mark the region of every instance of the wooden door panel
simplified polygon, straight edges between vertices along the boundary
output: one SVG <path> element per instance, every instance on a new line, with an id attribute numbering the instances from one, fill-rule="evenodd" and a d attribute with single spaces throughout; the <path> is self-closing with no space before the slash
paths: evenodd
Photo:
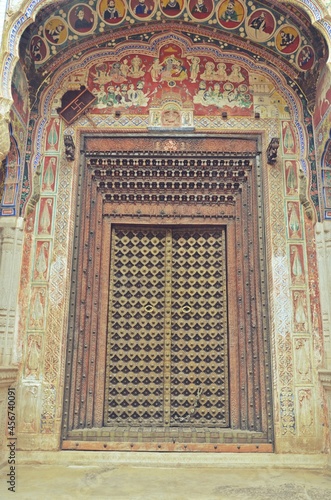
<path id="1" fill-rule="evenodd" d="M 63 423 L 63 447 L 69 449 L 153 449 L 153 443 L 164 443 L 161 449 L 183 451 L 177 443 L 190 443 L 198 450 L 219 451 L 227 446 L 240 451 L 245 444 L 252 450 L 271 451 L 273 438 L 267 282 L 263 201 L 263 165 L 257 160 L 259 148 L 256 138 L 220 137 L 129 137 L 120 134 L 115 137 L 85 137 L 81 149 L 83 170 L 79 179 L 70 304 Z M 140 237 L 133 245 L 126 240 L 129 231 L 140 231 Z M 115 231 L 120 239 L 114 248 Z M 129 241 L 137 237 L 132 232 Z"/>

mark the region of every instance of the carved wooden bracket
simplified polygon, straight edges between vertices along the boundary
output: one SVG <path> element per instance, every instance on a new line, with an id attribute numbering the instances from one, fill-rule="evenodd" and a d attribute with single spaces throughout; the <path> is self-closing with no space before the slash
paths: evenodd
<path id="1" fill-rule="evenodd" d="M 272 165 L 275 164 L 275 163 L 277 159 L 277 153 L 279 145 L 279 139 L 277 138 L 272 138 L 267 149 L 267 160 L 268 164 Z"/>
<path id="2" fill-rule="evenodd" d="M 65 135 L 64 138 L 65 152 L 66 158 L 68 161 L 72 161 L 74 160 L 75 150 L 75 145 L 73 141 L 73 139 L 71 135 Z"/>

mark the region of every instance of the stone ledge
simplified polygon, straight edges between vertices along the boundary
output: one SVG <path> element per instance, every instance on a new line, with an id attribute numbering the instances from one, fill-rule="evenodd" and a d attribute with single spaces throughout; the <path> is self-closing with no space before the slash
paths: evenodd
<path id="1" fill-rule="evenodd" d="M 244 454 L 228 453 L 221 454 L 207 453 L 192 453 L 186 452 L 182 453 L 140 452 L 116 452 L 62 451 L 53 452 L 33 451 L 21 451 L 17 453 L 18 464 L 52 464 L 70 466 L 103 465 L 147 467 L 183 467 L 254 468 L 266 468 L 321 469 L 326 468 L 329 463 L 329 455 L 325 454 L 279 454 L 265 453 L 260 455 L 249 453 Z"/>

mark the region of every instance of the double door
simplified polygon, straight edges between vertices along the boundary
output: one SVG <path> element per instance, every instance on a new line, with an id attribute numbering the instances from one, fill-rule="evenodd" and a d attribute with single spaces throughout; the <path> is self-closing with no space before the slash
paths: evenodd
<path id="1" fill-rule="evenodd" d="M 113 226 L 111 242 L 111 266 L 104 416 L 104 425 L 121 429 L 136 428 L 162 429 L 166 433 L 175 427 L 206 428 L 229 427 L 226 271 L 225 240 L 225 229 L 220 226 L 209 227 L 125 226 Z"/>

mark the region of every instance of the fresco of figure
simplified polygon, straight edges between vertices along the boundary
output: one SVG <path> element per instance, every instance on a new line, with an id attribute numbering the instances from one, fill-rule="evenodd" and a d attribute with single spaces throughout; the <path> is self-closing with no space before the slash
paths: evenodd
<path id="1" fill-rule="evenodd" d="M 229 78 L 228 77 L 226 70 L 226 64 L 222 63 L 218 63 L 217 65 L 217 69 L 216 73 L 215 78 L 216 79 L 220 81 L 225 81 Z"/>
<path id="2" fill-rule="evenodd" d="M 155 58 L 152 65 L 151 64 L 150 73 L 151 77 L 153 82 L 157 82 L 159 80 L 163 66 L 160 62 L 159 58 Z"/>
<path id="3" fill-rule="evenodd" d="M 233 0 L 229 0 L 227 5 L 226 9 L 222 15 L 221 18 L 223 21 L 238 21 L 238 15 L 235 9 L 235 3 Z"/>
<path id="4" fill-rule="evenodd" d="M 209 61 L 208 60 L 205 64 L 205 69 L 203 73 L 201 75 L 201 79 L 207 81 L 214 80 L 215 78 L 215 65 L 213 62 Z"/>
<path id="5" fill-rule="evenodd" d="M 213 14 L 214 12 L 214 4 L 213 0 L 188 0 L 188 10 L 193 19 L 200 20 L 206 20 L 210 18 Z"/>
<path id="6" fill-rule="evenodd" d="M 180 5 L 178 1 L 176 0 L 168 0 L 168 1 L 165 7 L 164 6 L 164 10 L 168 11 L 169 10 L 180 10 Z"/>
<path id="7" fill-rule="evenodd" d="M 115 1 L 113 0 L 108 0 L 108 4 L 107 8 L 104 12 L 103 17 L 104 15 L 104 20 L 107 21 L 120 18 L 119 17 L 119 13 L 117 9 L 116 10 Z"/>
<path id="8" fill-rule="evenodd" d="M 198 77 L 200 68 L 200 58 L 195 56 L 190 56 L 187 58 L 190 62 L 190 79 L 192 83 L 195 83 Z"/>
<path id="9" fill-rule="evenodd" d="M 275 41 L 276 47 L 280 52 L 288 54 L 294 53 L 297 49 L 299 45 L 300 41 L 300 37 L 298 31 L 293 27 L 289 25 L 286 25 L 279 30 L 276 35 Z"/>
<path id="10" fill-rule="evenodd" d="M 46 23 L 44 31 L 45 32 L 45 36 L 49 42 L 56 45 L 60 45 L 64 43 L 67 39 L 68 33 L 68 29 L 66 23 L 61 18 L 53 17 Z"/>
<path id="11" fill-rule="evenodd" d="M 309 70 L 313 67 L 315 60 L 315 54 L 313 49 L 309 46 L 304 46 L 299 52 L 297 59 L 297 63 L 299 68 L 304 71 L 308 71 Z"/>
<path id="12" fill-rule="evenodd" d="M 191 11 L 193 15 L 194 14 L 208 13 L 208 9 L 205 3 L 205 0 L 197 0 L 196 4 L 194 6 Z"/>
<path id="13" fill-rule="evenodd" d="M 244 20 L 245 16 L 245 10 L 243 4 L 238 0 L 224 0 L 220 2 L 218 10 L 218 18 L 219 22 L 224 28 L 229 29 L 234 29 L 238 27 Z"/>
<path id="14" fill-rule="evenodd" d="M 243 82 L 245 79 L 241 72 L 241 70 L 240 66 L 236 65 L 232 65 L 231 68 L 231 72 L 229 76 L 228 77 L 228 81 L 232 82 L 237 83 Z"/>
<path id="15" fill-rule="evenodd" d="M 36 62 L 40 62 L 42 61 L 47 57 L 48 53 L 48 49 L 44 41 L 41 37 L 37 36 L 35 36 L 31 39 L 30 48 L 30 53 L 32 60 Z"/>
<path id="16" fill-rule="evenodd" d="M 183 8 L 184 3 L 183 0 L 162 0 L 161 3 L 161 8 L 165 15 L 170 17 L 174 17 L 179 15 L 181 12 Z"/>
<path id="17" fill-rule="evenodd" d="M 164 59 L 163 63 L 163 69 L 161 73 L 161 81 L 181 81 L 187 79 L 187 70 L 184 65 L 182 61 L 173 56 L 169 56 Z"/>
<path id="18" fill-rule="evenodd" d="M 93 28 L 94 22 L 94 15 L 92 10 L 87 6 L 80 4 L 70 11 L 69 17 L 69 21 L 74 30 L 79 32 L 79 33 L 83 34 L 89 31 Z"/>
<path id="19" fill-rule="evenodd" d="M 140 78 L 145 75 L 145 71 L 144 70 L 145 66 L 143 63 L 141 58 L 136 55 L 131 61 L 131 66 L 128 75 L 135 78 Z"/>
<path id="20" fill-rule="evenodd" d="M 145 17 L 151 15 L 153 11 L 154 7 L 154 5 L 150 2 L 146 3 L 146 0 L 138 0 L 138 2 L 132 3 L 133 11 L 136 16 L 141 17 Z"/>

